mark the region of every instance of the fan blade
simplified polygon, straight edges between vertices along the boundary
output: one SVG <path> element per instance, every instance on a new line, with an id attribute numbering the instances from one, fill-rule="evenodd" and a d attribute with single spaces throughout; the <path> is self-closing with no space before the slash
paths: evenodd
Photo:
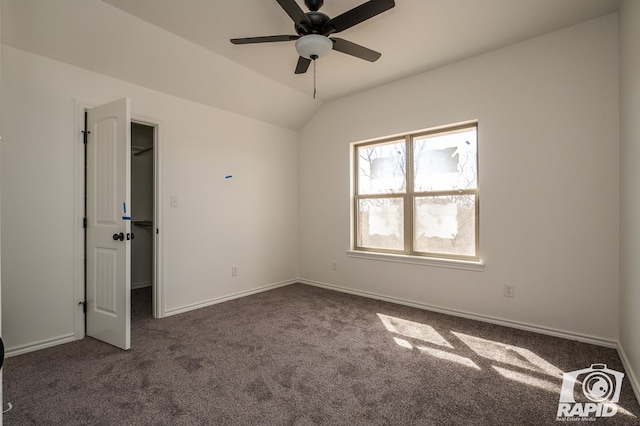
<path id="1" fill-rule="evenodd" d="M 307 58 L 300 56 L 296 66 L 295 73 L 296 74 L 301 74 L 306 73 L 311 63 L 311 60 Z"/>
<path id="2" fill-rule="evenodd" d="M 282 8 L 290 17 L 294 22 L 296 24 L 306 29 L 310 29 L 311 25 L 311 22 L 309 18 L 300 7 L 295 0 L 276 0 Z"/>
<path id="3" fill-rule="evenodd" d="M 381 57 L 381 53 L 372 50 L 365 47 L 343 39 L 339 38 L 330 38 L 333 42 L 333 50 L 334 50 L 369 61 L 374 62 Z"/>
<path id="4" fill-rule="evenodd" d="M 292 41 L 297 40 L 301 36 L 293 35 L 276 35 L 272 36 L 266 36 L 256 37 L 240 38 L 230 39 L 230 42 L 234 44 L 245 44 L 262 43 L 275 42 Z"/>
<path id="5" fill-rule="evenodd" d="M 395 3 L 394 0 L 370 0 L 330 20 L 325 27 L 332 27 L 334 33 L 343 31 L 364 21 L 373 17 L 394 7 Z"/>

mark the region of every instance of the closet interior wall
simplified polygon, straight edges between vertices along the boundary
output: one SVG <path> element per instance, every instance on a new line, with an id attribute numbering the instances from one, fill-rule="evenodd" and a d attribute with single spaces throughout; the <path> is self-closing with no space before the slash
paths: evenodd
<path id="1" fill-rule="evenodd" d="M 153 286 L 153 239 L 154 173 L 154 127 L 139 123 L 131 122 L 131 197 L 132 231 L 135 235 L 131 247 L 131 288 L 135 289 Z"/>

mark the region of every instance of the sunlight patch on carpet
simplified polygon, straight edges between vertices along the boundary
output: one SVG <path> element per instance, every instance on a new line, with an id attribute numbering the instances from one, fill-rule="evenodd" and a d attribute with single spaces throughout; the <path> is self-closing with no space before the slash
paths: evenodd
<path id="1" fill-rule="evenodd" d="M 440 334 L 432 327 L 428 325 L 415 322 L 378 313 L 378 316 L 387 330 L 393 333 L 407 337 L 420 340 L 429 343 L 450 348 L 454 347 Z"/>
<path id="2" fill-rule="evenodd" d="M 617 405 L 618 409 L 617 413 L 619 414 L 623 414 L 630 417 L 637 418 L 637 416 L 632 413 L 624 408 L 618 403 Z"/>
<path id="3" fill-rule="evenodd" d="M 541 389 L 556 393 L 560 393 L 561 387 L 560 383 L 555 383 L 532 376 L 532 375 L 515 371 L 509 369 L 496 366 L 492 366 L 493 369 L 498 372 L 501 376 L 506 378 L 529 386 L 533 386 Z"/>
<path id="4" fill-rule="evenodd" d="M 438 349 L 421 346 L 417 346 L 417 349 L 430 355 L 436 358 L 454 362 L 463 366 L 470 367 L 478 370 L 482 369 L 470 359 L 465 357 L 454 354 L 449 352 L 438 350 Z"/>
<path id="5" fill-rule="evenodd" d="M 521 368 L 559 378 L 563 377 L 563 371 L 534 353 L 527 349 L 468 335 L 461 333 L 451 332 L 457 337 L 478 355 L 493 361 Z"/>
<path id="6" fill-rule="evenodd" d="M 409 342 L 406 340 L 395 337 L 393 338 L 397 345 L 410 349 L 413 349 L 413 345 Z"/>

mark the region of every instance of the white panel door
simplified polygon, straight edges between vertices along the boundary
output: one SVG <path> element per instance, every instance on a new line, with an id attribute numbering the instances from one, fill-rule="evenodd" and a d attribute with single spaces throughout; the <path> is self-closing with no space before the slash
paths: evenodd
<path id="1" fill-rule="evenodd" d="M 87 217 L 86 242 L 87 320 L 86 334 L 90 336 L 125 350 L 130 348 L 130 311 L 131 299 L 130 266 L 131 230 L 130 183 L 131 179 L 130 138 L 130 100 L 126 98 L 111 103 L 90 109 L 87 114 L 87 129 L 89 133 L 87 143 L 86 213 Z"/>

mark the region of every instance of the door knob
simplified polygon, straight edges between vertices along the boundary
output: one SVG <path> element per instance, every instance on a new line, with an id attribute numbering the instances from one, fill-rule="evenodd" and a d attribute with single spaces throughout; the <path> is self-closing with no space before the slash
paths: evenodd
<path id="1" fill-rule="evenodd" d="M 113 240 L 118 240 L 123 241 L 125 237 L 123 232 L 118 233 L 120 234 L 114 233 L 113 236 Z"/>

